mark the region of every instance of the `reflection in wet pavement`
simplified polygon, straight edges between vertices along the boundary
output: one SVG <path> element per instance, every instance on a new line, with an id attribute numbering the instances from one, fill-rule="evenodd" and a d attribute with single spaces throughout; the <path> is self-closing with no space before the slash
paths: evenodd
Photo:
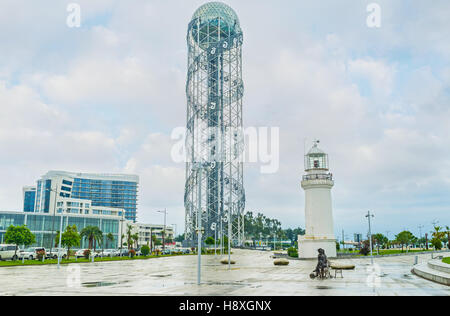
<path id="1" fill-rule="evenodd" d="M 346 259 L 341 262 L 356 264 L 355 271 L 343 271 L 344 279 L 312 280 L 308 276 L 315 266 L 315 261 L 291 260 L 289 266 L 273 266 L 272 253 L 246 250 L 234 250 L 233 259 L 237 262 L 230 271 L 226 265 L 219 264 L 222 257 L 206 256 L 202 257 L 202 286 L 197 286 L 196 281 L 197 277 L 196 256 L 173 257 L 143 260 L 72 265 L 58 270 L 56 266 L 37 266 L 0 268 L 0 295 L 191 295 L 195 296 L 214 295 L 241 296 L 251 295 L 260 296 L 289 295 L 436 295 L 449 296 L 450 292 L 448 287 L 425 280 L 411 274 L 411 269 L 414 263 L 414 256 L 406 256 L 374 259 L 375 266 L 370 266 L 370 259 Z M 422 255 L 418 257 L 420 264 L 432 258 L 428 255 Z"/>

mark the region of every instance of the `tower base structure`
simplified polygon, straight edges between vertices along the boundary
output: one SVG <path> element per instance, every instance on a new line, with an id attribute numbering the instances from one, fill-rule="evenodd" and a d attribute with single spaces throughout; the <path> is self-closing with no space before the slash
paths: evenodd
<path id="1" fill-rule="evenodd" d="M 298 236 L 298 250 L 299 258 L 304 259 L 317 259 L 318 255 L 318 249 L 324 249 L 325 253 L 328 258 L 337 258 L 336 245 L 336 240 L 334 239 L 321 238 L 306 236 Z"/>

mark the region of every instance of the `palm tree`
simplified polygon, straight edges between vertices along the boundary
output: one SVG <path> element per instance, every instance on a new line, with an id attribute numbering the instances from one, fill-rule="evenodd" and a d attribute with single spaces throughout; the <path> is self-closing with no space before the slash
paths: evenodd
<path id="1" fill-rule="evenodd" d="M 94 245 L 94 248 L 98 240 L 100 244 L 102 243 L 103 235 L 102 231 L 97 227 L 95 226 L 87 226 L 80 232 L 80 236 L 83 238 L 88 240 L 89 242 L 88 249 L 92 249 Z M 95 252 L 95 247 L 94 250 Z"/>
<path id="2" fill-rule="evenodd" d="M 108 233 L 106 236 L 107 244 L 108 247 L 108 242 L 111 243 L 114 241 L 114 235 L 112 233 Z"/>
<path id="3" fill-rule="evenodd" d="M 138 246 L 139 236 L 138 234 L 133 234 L 131 237 L 134 242 L 133 241 L 133 245 L 137 246 L 134 248 L 138 248 L 139 244 Z"/>
<path id="4" fill-rule="evenodd" d="M 446 226 L 447 240 L 447 248 L 450 249 L 450 227 L 448 226 Z"/>
<path id="5" fill-rule="evenodd" d="M 127 230 L 126 234 L 127 240 L 127 246 L 129 251 L 132 245 L 132 237 L 133 233 L 132 235 L 133 226 L 129 224 L 127 224 Z"/>

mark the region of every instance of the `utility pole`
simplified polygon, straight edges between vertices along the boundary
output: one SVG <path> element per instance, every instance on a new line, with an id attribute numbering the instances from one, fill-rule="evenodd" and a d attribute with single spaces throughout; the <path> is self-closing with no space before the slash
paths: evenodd
<path id="1" fill-rule="evenodd" d="M 421 240 L 422 238 L 422 228 L 424 228 L 424 225 L 420 225 L 418 226 L 419 230 L 419 234 Z"/>
<path id="2" fill-rule="evenodd" d="M 386 231 L 386 235 L 388 242 L 387 246 L 389 250 L 391 247 L 391 243 L 390 242 L 389 235 L 390 231 Z"/>
<path id="3" fill-rule="evenodd" d="M 371 224 L 371 218 L 372 218 L 375 216 L 369 213 L 371 212 L 369 210 L 368 213 L 366 216 L 368 218 L 369 232 L 369 240 L 370 246 L 371 260 L 372 266 L 373 264 L 373 256 L 372 245 L 372 241 Z"/>
<path id="4" fill-rule="evenodd" d="M 342 242 L 344 253 L 345 251 L 345 241 L 344 228 L 342 231 Z"/>

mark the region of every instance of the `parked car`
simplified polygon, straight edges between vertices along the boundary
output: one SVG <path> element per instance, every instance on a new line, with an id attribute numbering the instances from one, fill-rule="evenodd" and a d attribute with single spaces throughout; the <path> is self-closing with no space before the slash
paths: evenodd
<path id="1" fill-rule="evenodd" d="M 46 258 L 49 259 L 57 259 L 59 255 L 62 259 L 65 259 L 67 256 L 67 249 L 62 248 L 58 249 L 59 248 L 55 248 L 50 251 L 52 252 L 46 253 Z"/>
<path id="2" fill-rule="evenodd" d="M 46 253 L 47 253 L 45 248 L 41 247 L 29 247 L 19 252 L 19 258 L 22 259 L 33 260 L 37 258 L 38 257 L 37 254 L 39 251 L 43 251 Z"/>
<path id="3" fill-rule="evenodd" d="M 114 249 L 105 249 L 103 252 L 102 257 L 114 257 L 118 255 L 118 251 Z"/>
<path id="4" fill-rule="evenodd" d="M 121 251 L 119 248 L 118 252 L 118 256 L 128 256 L 129 254 L 129 250 L 127 248 L 123 248 Z"/>
<path id="5" fill-rule="evenodd" d="M 88 249 L 80 249 L 75 252 L 75 257 L 78 258 L 84 258 L 84 252 Z"/>
<path id="6" fill-rule="evenodd" d="M 18 250 L 16 254 L 16 251 L 17 247 L 14 245 L 0 244 L 0 261 L 5 260 L 13 260 L 13 261 L 18 259 L 18 255 L 16 255 L 20 252 Z"/>

